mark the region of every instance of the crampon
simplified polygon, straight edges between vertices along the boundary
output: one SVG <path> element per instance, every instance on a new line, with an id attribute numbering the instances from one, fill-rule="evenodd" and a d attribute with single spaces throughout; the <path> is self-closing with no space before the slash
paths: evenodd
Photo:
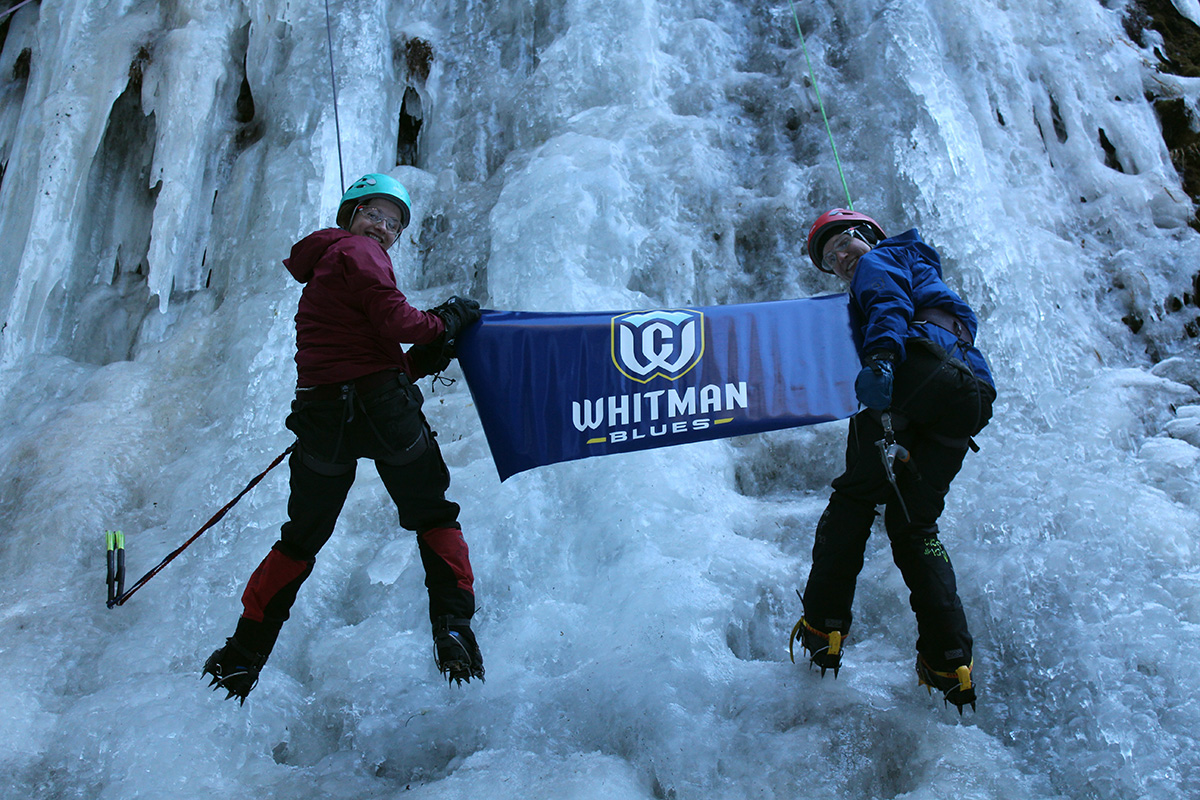
<path id="1" fill-rule="evenodd" d="M 933 669 L 922 656 L 918 655 L 916 666 L 919 684 L 926 687 L 931 695 L 934 688 L 942 692 L 945 705 L 954 704 L 961 717 L 965 705 L 970 705 L 974 712 L 976 708 L 976 693 L 972 678 L 973 663 L 957 667 L 954 671 L 938 671 Z"/>
<path id="2" fill-rule="evenodd" d="M 439 618 L 435 623 L 433 631 L 436 663 L 439 670 L 447 679 L 449 683 L 460 684 L 464 681 L 469 682 L 473 678 L 484 681 L 484 668 L 481 654 L 474 635 L 469 626 L 469 619 L 455 619 L 448 616 Z"/>
<path id="3" fill-rule="evenodd" d="M 814 665 L 820 668 L 823 678 L 827 670 L 832 669 L 836 680 L 840 668 L 843 634 L 836 630 L 824 633 L 813 626 L 802 616 L 792 630 L 789 640 L 789 656 L 795 664 L 793 644 L 798 641 L 809 656 L 810 669 Z"/>
<path id="4" fill-rule="evenodd" d="M 210 685 L 214 691 L 223 687 L 228 693 L 226 699 L 238 698 L 243 706 L 250 691 L 256 686 L 261 669 L 265 663 L 266 657 L 248 650 L 230 636 L 225 646 L 213 652 L 204 665 L 202 676 L 212 675 Z"/>

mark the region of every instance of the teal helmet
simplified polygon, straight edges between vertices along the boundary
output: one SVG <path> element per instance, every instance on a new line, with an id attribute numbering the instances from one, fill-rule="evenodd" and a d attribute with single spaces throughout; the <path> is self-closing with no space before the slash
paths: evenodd
<path id="1" fill-rule="evenodd" d="M 352 184 L 342 196 L 336 217 L 337 226 L 347 230 L 357 206 L 373 198 L 384 198 L 397 204 L 401 209 L 401 227 L 405 229 L 409 225 L 411 201 L 408 192 L 400 182 L 386 174 L 372 173 L 363 176 Z"/>

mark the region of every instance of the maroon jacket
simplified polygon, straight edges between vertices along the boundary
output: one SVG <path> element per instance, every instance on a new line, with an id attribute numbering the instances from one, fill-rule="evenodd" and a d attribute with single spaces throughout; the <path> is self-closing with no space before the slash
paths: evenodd
<path id="1" fill-rule="evenodd" d="M 445 329 L 439 316 L 412 307 L 397 287 L 390 258 L 377 240 L 335 228 L 316 231 L 295 244 L 284 264 L 297 281 L 305 284 L 296 314 L 298 387 L 342 382 L 386 369 L 399 368 L 411 377 L 417 377 L 400 343 L 427 343 L 435 340 Z"/>

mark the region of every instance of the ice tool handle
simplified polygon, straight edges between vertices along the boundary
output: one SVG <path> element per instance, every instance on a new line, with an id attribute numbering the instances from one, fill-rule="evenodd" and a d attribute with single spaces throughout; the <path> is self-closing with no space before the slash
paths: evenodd
<path id="1" fill-rule="evenodd" d="M 107 594 L 107 607 L 112 608 L 117 603 L 117 598 L 124 594 L 125 566 L 125 546 L 124 535 L 122 531 L 106 531 L 105 536 L 106 540 Z"/>
<path id="2" fill-rule="evenodd" d="M 895 475 L 895 465 L 898 460 L 902 464 L 909 464 L 910 455 L 906 448 L 896 443 L 892 420 L 890 412 L 884 411 L 881 415 L 881 422 L 884 432 L 884 438 L 876 442 L 881 458 L 887 480 L 892 487 L 907 521 L 912 521 L 899 489 Z"/>

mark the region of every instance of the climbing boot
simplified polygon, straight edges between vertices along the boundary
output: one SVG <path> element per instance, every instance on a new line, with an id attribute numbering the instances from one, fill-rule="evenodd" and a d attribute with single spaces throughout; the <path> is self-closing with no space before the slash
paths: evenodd
<path id="1" fill-rule="evenodd" d="M 811 624 L 802 616 L 794 627 L 789 640 L 789 656 L 794 664 L 793 643 L 798 641 L 809 656 L 810 670 L 813 665 L 820 667 L 823 678 L 827 670 L 832 669 L 836 680 L 840 669 L 843 634 L 837 630 L 824 632 Z"/>
<path id="2" fill-rule="evenodd" d="M 243 706 L 249 693 L 257 684 L 260 671 L 266 661 L 266 656 L 254 652 L 243 646 L 234 638 L 230 636 L 224 646 L 213 652 L 204 665 L 202 676 L 213 676 L 210 685 L 214 691 L 220 688 L 226 689 L 228 693 L 226 699 L 237 697 Z"/>
<path id="3" fill-rule="evenodd" d="M 973 660 L 970 664 L 959 666 L 949 671 L 935 670 L 922 655 L 918 655 L 916 666 L 919 684 L 926 687 L 931 695 L 934 688 L 943 693 L 944 704 L 954 704 L 961 716 L 965 705 L 969 704 L 974 712 L 976 708 L 976 697 L 975 686 L 972 680 Z"/>
<path id="4" fill-rule="evenodd" d="M 433 633 L 436 663 L 439 670 L 448 679 L 448 683 L 470 682 L 472 677 L 484 681 L 484 669 L 482 657 L 468 619 L 460 619 L 449 616 L 438 617 L 433 626 Z"/>

